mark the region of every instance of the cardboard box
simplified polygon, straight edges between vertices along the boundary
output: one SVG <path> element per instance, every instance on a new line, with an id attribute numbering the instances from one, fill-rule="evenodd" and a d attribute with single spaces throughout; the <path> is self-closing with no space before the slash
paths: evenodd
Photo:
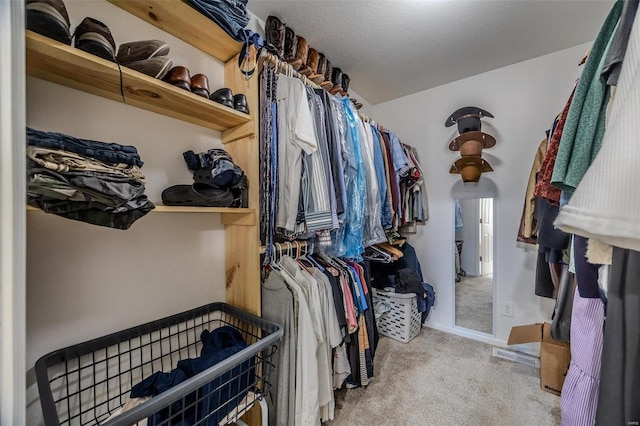
<path id="1" fill-rule="evenodd" d="M 569 366 L 571 358 L 570 347 L 568 343 L 556 340 L 551 337 L 550 326 L 552 325 L 548 323 L 539 323 L 535 324 L 512 327 L 508 341 L 508 345 L 521 344 L 535 342 L 541 342 L 540 357 L 540 385 L 542 390 L 560 396 L 562 388 Z"/>

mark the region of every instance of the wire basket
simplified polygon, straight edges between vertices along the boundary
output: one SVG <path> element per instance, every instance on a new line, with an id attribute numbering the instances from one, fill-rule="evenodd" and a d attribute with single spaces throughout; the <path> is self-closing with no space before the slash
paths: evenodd
<path id="1" fill-rule="evenodd" d="M 35 367 L 45 425 L 103 425 L 108 426 L 142 424 L 147 420 L 149 426 L 172 426 L 180 424 L 211 426 L 235 422 L 258 400 L 268 393 L 270 375 L 274 369 L 272 358 L 283 333 L 281 326 L 224 303 L 214 303 L 99 338 L 52 352 L 38 360 Z M 201 335 L 204 330 L 210 331 L 227 325 L 240 333 L 247 347 L 128 411 L 116 416 L 111 417 L 128 399 L 132 387 L 156 372 L 167 372 L 175 368 L 178 361 L 198 357 L 202 346 Z"/>
<path id="2" fill-rule="evenodd" d="M 387 292 L 373 288 L 373 296 L 374 302 L 380 302 L 390 305 L 390 310 L 381 315 L 376 324 L 378 329 L 379 333 L 386 336 L 402 342 L 407 343 L 417 336 L 421 329 L 421 314 L 418 310 L 417 303 L 417 297 L 414 293 L 406 294 Z"/>

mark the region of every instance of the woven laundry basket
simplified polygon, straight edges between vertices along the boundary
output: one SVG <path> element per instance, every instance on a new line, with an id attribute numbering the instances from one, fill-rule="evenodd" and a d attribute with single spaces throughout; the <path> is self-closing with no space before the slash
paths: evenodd
<path id="1" fill-rule="evenodd" d="M 417 336 L 421 329 L 421 314 L 418 310 L 416 296 L 415 294 L 404 294 L 387 292 L 373 288 L 373 295 L 374 303 L 382 302 L 388 304 L 391 308 L 389 311 L 384 313 L 377 321 L 378 333 L 402 342 L 407 343 Z"/>

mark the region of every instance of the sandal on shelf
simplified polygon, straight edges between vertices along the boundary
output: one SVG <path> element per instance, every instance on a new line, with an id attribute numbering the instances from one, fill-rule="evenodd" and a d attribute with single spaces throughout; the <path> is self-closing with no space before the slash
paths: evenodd
<path id="1" fill-rule="evenodd" d="M 165 189 L 162 193 L 161 197 L 164 204 L 170 206 L 188 206 L 211 207 L 230 207 L 234 202 L 234 197 L 228 189 L 215 188 L 209 185 L 195 183 L 192 185 L 175 185 Z"/>

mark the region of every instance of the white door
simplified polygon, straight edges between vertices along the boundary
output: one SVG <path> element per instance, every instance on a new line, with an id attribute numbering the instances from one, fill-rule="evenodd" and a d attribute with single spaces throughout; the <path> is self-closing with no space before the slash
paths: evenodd
<path id="1" fill-rule="evenodd" d="M 489 198 L 480 199 L 479 205 L 480 231 L 480 240 L 479 244 L 480 248 L 480 275 L 487 275 L 492 274 L 493 270 L 493 199 Z"/>

